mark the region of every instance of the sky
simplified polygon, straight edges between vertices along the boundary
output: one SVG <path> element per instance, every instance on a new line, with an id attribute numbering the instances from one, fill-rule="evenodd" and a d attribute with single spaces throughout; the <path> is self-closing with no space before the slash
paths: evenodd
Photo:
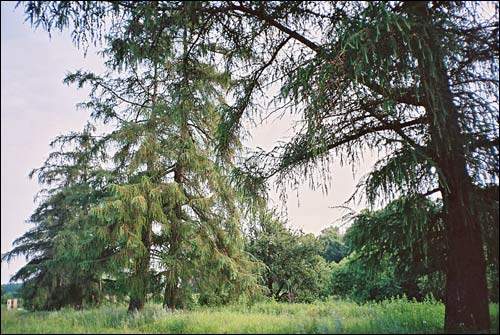
<path id="1" fill-rule="evenodd" d="M 41 166 L 50 153 L 49 142 L 57 136 L 75 130 L 81 130 L 89 116 L 87 111 L 77 110 L 74 105 L 85 100 L 89 90 L 64 85 L 62 81 L 67 72 L 82 69 L 90 70 L 100 73 L 104 68 L 101 60 L 95 53 L 96 49 L 90 48 L 86 56 L 73 45 L 68 32 L 54 32 L 51 38 L 42 30 L 34 31 L 28 22 L 24 23 L 22 7 L 14 10 L 15 2 L 1 1 L 1 215 L 1 254 L 13 249 L 12 242 L 33 226 L 27 220 L 35 208 L 34 197 L 41 188 L 37 181 L 28 179 L 29 171 Z M 288 199 L 284 204 L 271 184 L 271 204 L 287 214 L 288 225 L 308 233 L 318 234 L 333 223 L 338 224 L 343 211 L 332 207 L 341 205 L 351 196 L 359 179 L 368 171 L 376 158 L 367 153 L 365 162 L 356 167 L 355 176 L 351 167 L 332 163 L 330 169 L 332 176 L 328 194 L 324 194 L 319 190 L 311 190 L 307 182 L 286 190 Z M 251 148 L 261 147 L 270 150 L 278 140 L 285 140 L 291 136 L 292 118 L 286 117 L 281 120 L 271 119 L 262 124 L 247 129 L 252 137 L 243 143 Z M 1 284 L 7 283 L 12 275 L 26 263 L 25 258 L 17 258 L 8 264 L 1 262 Z"/>

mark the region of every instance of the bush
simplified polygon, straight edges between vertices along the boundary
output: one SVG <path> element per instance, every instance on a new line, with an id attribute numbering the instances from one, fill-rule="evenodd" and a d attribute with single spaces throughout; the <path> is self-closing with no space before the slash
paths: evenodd
<path id="1" fill-rule="evenodd" d="M 403 296 L 404 292 L 401 286 L 400 281 L 395 278 L 393 270 L 389 265 L 383 272 L 373 272 L 368 270 L 354 253 L 343 259 L 339 264 L 333 263 L 330 264 L 331 272 L 328 294 L 352 299 L 357 302 L 361 303 L 373 300 L 378 301 L 398 296 Z"/>

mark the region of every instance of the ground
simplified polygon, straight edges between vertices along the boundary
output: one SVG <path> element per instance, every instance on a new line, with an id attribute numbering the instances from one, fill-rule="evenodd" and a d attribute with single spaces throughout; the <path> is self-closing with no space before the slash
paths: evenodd
<path id="1" fill-rule="evenodd" d="M 394 299 L 380 303 L 371 303 L 360 305 L 350 301 L 334 300 L 309 304 L 290 304 L 270 302 L 262 302 L 250 306 L 242 305 L 219 307 L 197 307 L 192 310 L 171 312 L 163 310 L 159 304 L 148 304 L 142 313 L 130 314 L 126 312 L 126 305 L 111 305 L 80 311 L 68 309 L 52 312 L 7 311 L 2 305 L 1 316 L 1 333 L 219 333 L 433 333 L 442 333 L 444 321 L 444 305 L 436 301 L 414 302 Z M 492 318 L 492 333 L 498 333 L 499 304 L 493 304 L 489 307 Z"/>

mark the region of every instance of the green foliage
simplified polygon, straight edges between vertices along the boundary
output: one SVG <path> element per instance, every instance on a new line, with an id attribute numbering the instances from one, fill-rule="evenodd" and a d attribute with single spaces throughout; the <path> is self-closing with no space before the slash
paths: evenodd
<path id="1" fill-rule="evenodd" d="M 324 245 L 324 250 L 321 255 L 327 262 L 334 262 L 338 263 L 345 257 L 349 254 L 349 248 L 344 244 L 343 237 L 340 233 L 337 227 L 330 227 L 321 231 L 319 238 L 320 242 Z"/>
<path id="2" fill-rule="evenodd" d="M 11 293 L 15 294 L 18 292 L 22 285 L 21 283 L 10 283 L 8 284 L 2 284 L 1 287 L 1 295 L 8 294 L 6 293 Z"/>
<path id="3" fill-rule="evenodd" d="M 5 305 L 8 299 L 18 298 L 19 295 L 13 292 L 9 292 L 1 295 L 1 302 L 2 306 Z"/>
<path id="4" fill-rule="evenodd" d="M 330 283 L 329 281 L 327 292 L 331 295 L 351 299 L 361 303 L 369 301 L 379 301 L 398 296 L 403 297 L 404 291 L 401 285 L 401 280 L 395 276 L 394 266 L 385 259 L 381 260 L 381 270 L 376 272 L 368 269 L 366 264 L 354 252 L 337 264 L 333 263 L 330 264 L 331 272 Z"/>
<path id="5" fill-rule="evenodd" d="M 444 295 L 444 277 L 443 273 L 444 261 L 441 256 L 446 251 L 446 244 L 443 224 L 440 218 L 440 205 L 429 200 L 424 197 L 407 196 L 398 199 L 390 203 L 383 209 L 376 211 L 363 211 L 354 217 L 352 226 L 348 228 L 345 237 L 354 253 L 349 256 L 344 262 L 335 267 L 332 276 L 332 290 L 343 296 L 352 294 L 354 300 L 363 301 L 374 299 L 378 300 L 404 294 L 410 298 L 422 300 L 429 295 L 441 300 Z"/>
<path id="6" fill-rule="evenodd" d="M 406 196 L 395 200 L 379 211 L 363 211 L 354 218 L 353 223 L 346 233 L 345 237 L 349 242 L 352 250 L 356 252 L 358 261 L 363 263 L 369 271 L 384 273 L 388 264 L 394 276 L 410 298 L 416 297 L 420 300 L 424 298 L 428 292 L 422 292 L 418 286 L 418 278 L 424 275 L 434 277 L 436 272 L 441 272 L 445 265 L 445 260 L 442 256 L 446 249 L 446 243 L 443 224 L 440 218 L 441 206 L 421 196 Z M 433 290 L 434 296 L 439 299 L 443 297 L 444 292 Z M 443 286 L 439 284 L 436 289 Z"/>
<path id="7" fill-rule="evenodd" d="M 445 283 L 444 264 L 441 263 L 441 254 L 446 253 L 446 244 L 443 223 L 439 218 L 441 210 L 439 202 L 432 202 L 424 198 L 402 197 L 392 202 L 383 209 L 376 211 L 363 211 L 351 219 L 353 223 L 348 229 L 344 237 L 348 245 L 354 252 L 337 264 L 331 264 L 332 271 L 330 283 L 327 292 L 331 294 L 350 298 L 356 301 L 380 300 L 391 297 L 404 295 L 421 300 L 430 295 L 439 300 L 444 299 Z M 495 257 L 488 262 L 488 284 L 490 288 L 490 300 L 496 302 L 498 291 Z M 483 229 L 485 233 L 495 230 L 498 225 L 497 221 L 489 219 L 487 213 L 494 215 L 496 209 L 492 208 L 488 211 L 484 210 Z M 491 244 L 491 238 L 485 238 L 485 250 L 495 249 L 495 244 Z M 495 206 L 491 198 L 481 198 L 484 206 Z"/>
<path id="8" fill-rule="evenodd" d="M 285 226 L 284 222 L 275 217 L 275 213 L 271 211 L 261 214 L 258 224 L 251 228 L 248 239 L 247 251 L 265 265 L 262 284 L 267 288 L 267 294 L 278 301 L 299 302 L 310 302 L 319 297 L 323 290 L 326 280 L 328 269 L 324 260 L 320 255 L 323 249 L 321 242 L 313 235 L 291 230 Z"/>

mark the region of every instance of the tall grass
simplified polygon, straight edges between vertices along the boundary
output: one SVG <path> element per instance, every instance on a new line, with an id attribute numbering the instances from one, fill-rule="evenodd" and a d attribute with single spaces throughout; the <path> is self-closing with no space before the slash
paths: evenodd
<path id="1" fill-rule="evenodd" d="M 105 306 L 97 309 L 78 311 L 67 309 L 54 312 L 7 311 L 2 306 L 1 333 L 250 333 L 365 333 L 442 333 L 444 321 L 444 305 L 434 301 L 414 302 L 403 299 L 393 299 L 384 302 L 359 305 L 353 302 L 343 300 L 320 302 L 312 304 L 289 304 L 270 302 L 259 303 L 252 306 L 239 305 L 210 308 L 199 307 L 189 311 L 178 311 L 173 313 L 162 309 L 160 305 L 147 305 L 143 312 L 129 315 L 124 305 Z M 499 304 L 492 304 L 490 308 L 492 319 L 492 332 L 498 332 Z"/>

